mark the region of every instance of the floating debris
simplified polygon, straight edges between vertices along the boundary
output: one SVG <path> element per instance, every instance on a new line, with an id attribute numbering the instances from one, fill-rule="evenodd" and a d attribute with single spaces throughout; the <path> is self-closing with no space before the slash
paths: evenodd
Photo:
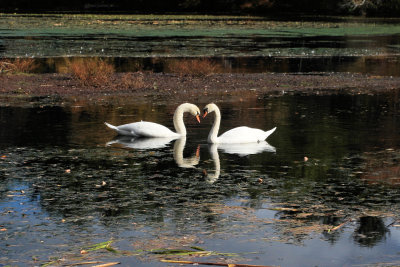
<path id="1" fill-rule="evenodd" d="M 200 265 L 207 265 L 218 266 L 237 267 L 271 267 L 273 266 L 259 265 L 242 264 L 226 263 L 207 262 L 183 261 L 171 260 L 161 260 L 162 262 L 173 263 L 185 264 Z"/>

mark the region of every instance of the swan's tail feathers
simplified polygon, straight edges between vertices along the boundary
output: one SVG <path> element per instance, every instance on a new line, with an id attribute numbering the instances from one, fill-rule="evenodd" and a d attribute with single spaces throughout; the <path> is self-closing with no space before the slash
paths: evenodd
<path id="1" fill-rule="evenodd" d="M 274 128 L 265 132 L 265 136 L 264 141 L 267 137 L 268 139 L 268 135 L 269 137 L 276 129 L 276 127 L 274 127 Z"/>
<path id="2" fill-rule="evenodd" d="M 105 125 L 114 130 L 118 130 L 117 127 L 110 124 L 106 122 L 105 121 Z"/>

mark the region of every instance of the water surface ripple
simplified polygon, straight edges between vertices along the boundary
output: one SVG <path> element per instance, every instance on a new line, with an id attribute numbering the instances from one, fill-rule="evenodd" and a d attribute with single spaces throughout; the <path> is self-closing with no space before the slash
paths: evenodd
<path id="1" fill-rule="evenodd" d="M 206 141 L 213 117 L 208 115 L 199 125 L 191 116 L 185 117 L 189 134 L 186 139 L 159 142 L 116 137 L 102 122 L 120 124 L 141 119 L 163 123 L 172 128 L 172 114 L 178 103 L 161 104 L 114 102 L 102 105 L 85 103 L 79 105 L 0 107 L 0 245 L 2 249 L 0 264 L 21 265 L 35 265 L 61 259 L 67 262 L 86 261 L 88 256 L 104 261 L 117 260 L 126 265 L 145 266 L 168 266 L 158 261 L 166 256 L 150 253 L 151 249 L 202 247 L 210 251 L 239 254 L 235 255 L 209 255 L 198 261 L 221 261 L 221 257 L 234 262 L 290 266 L 308 266 L 313 265 L 336 266 L 360 264 L 399 263 L 399 166 L 400 151 L 399 126 L 399 102 L 393 93 L 379 96 L 363 95 L 302 96 L 296 95 L 218 104 L 222 111 L 221 132 L 239 125 L 268 129 L 277 126 L 276 132 L 268 138 L 268 144 L 238 147 L 210 146 Z M 103 250 L 80 254 L 81 250 L 93 244 L 109 240 L 119 254 Z M 197 103 L 201 108 L 207 103 Z"/>

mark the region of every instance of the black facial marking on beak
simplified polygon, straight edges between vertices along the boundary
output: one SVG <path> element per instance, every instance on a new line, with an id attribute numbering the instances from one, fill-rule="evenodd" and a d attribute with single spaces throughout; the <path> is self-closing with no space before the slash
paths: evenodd
<path id="1" fill-rule="evenodd" d="M 207 116 L 208 112 L 208 108 L 204 108 L 203 113 L 203 118 L 205 118 Z"/>

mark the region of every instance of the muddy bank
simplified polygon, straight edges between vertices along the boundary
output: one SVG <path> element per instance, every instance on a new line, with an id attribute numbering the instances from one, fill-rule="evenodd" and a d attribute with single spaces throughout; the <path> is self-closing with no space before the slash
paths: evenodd
<path id="1" fill-rule="evenodd" d="M 353 94 L 371 94 L 400 89 L 400 77 L 370 76 L 366 75 L 345 73 L 287 74 L 261 73 L 255 74 L 214 74 L 201 77 L 159 73 L 115 73 L 108 83 L 96 86 L 85 85 L 67 74 L 28 74 L 0 75 L 0 95 L 7 98 L 15 96 L 19 97 L 46 96 L 52 96 L 63 99 L 72 97 L 79 98 L 93 98 L 109 96 L 128 96 L 137 99 L 169 99 L 182 100 L 202 97 L 213 98 L 234 96 L 239 97 L 260 97 L 277 96 L 285 94 L 301 93 L 306 95 L 311 94 L 334 94 L 338 93 Z"/>

